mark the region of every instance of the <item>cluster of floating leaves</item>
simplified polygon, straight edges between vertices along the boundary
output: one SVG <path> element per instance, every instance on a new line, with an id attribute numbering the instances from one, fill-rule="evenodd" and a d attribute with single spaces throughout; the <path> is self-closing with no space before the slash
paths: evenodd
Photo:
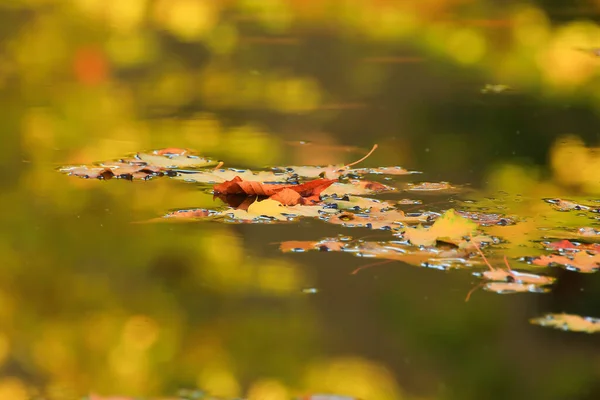
<path id="1" fill-rule="evenodd" d="M 498 294 L 521 293 L 548 293 L 556 279 L 548 275 L 514 270 L 506 257 L 495 268 L 483 251 L 502 242 L 503 238 L 486 234 L 486 228 L 493 226 L 502 227 L 519 223 L 515 217 L 481 211 L 448 209 L 437 212 L 422 210 L 410 213 L 410 208 L 423 205 L 423 201 L 407 198 L 384 200 L 368 197 L 382 193 L 398 193 L 415 194 L 436 193 L 455 194 L 465 189 L 446 182 L 406 182 L 393 186 L 364 178 L 369 175 L 381 176 L 410 175 L 418 173 L 400 167 L 352 168 L 363 161 L 376 149 L 376 145 L 365 157 L 348 165 L 275 167 L 257 171 L 223 168 L 223 163 L 200 156 L 192 150 L 172 148 L 140 153 L 114 161 L 86 165 L 62 167 L 59 171 L 82 178 L 107 180 L 113 178 L 149 180 L 160 176 L 196 184 L 212 192 L 221 205 L 212 209 L 177 209 L 151 221 L 190 221 L 207 220 L 231 223 L 291 223 L 301 218 L 312 218 L 349 228 L 364 228 L 388 231 L 391 239 L 383 241 L 368 241 L 345 236 L 307 241 L 289 241 L 279 244 L 282 252 L 326 251 L 345 252 L 359 257 L 379 259 L 354 271 L 378 264 L 397 261 L 416 266 L 445 270 L 454 269 L 469 269 L 482 280 L 466 296 L 466 301 L 477 288 Z M 582 273 L 594 273 L 600 268 L 600 244 L 592 243 L 600 239 L 600 232 L 592 228 L 582 228 L 547 237 L 558 240 L 543 242 L 549 254 L 527 259 L 531 269 L 559 267 Z M 543 199 L 559 212 L 572 211 L 598 213 L 600 208 L 563 199 Z M 531 320 L 543 326 L 552 326 L 560 314 L 552 314 L 554 319 L 547 317 Z M 560 327 L 584 326 L 573 323 L 578 317 L 595 325 L 597 320 L 574 316 Z M 572 328 L 587 332 L 597 330 Z"/>

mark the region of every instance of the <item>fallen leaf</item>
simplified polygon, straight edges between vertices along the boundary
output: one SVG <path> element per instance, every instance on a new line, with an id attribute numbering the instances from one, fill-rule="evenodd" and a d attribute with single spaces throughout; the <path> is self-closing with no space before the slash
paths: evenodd
<path id="1" fill-rule="evenodd" d="M 403 199 L 396 201 L 396 204 L 399 205 L 418 205 L 423 204 L 422 200 L 412 199 Z"/>
<path id="2" fill-rule="evenodd" d="M 169 148 L 167 149 L 155 150 L 148 153 L 137 153 L 134 157 L 135 160 L 139 160 L 146 163 L 146 164 L 167 169 L 197 167 L 203 167 L 217 164 L 216 161 L 203 157 L 201 157 L 188 150 L 184 149 Z"/>
<path id="3" fill-rule="evenodd" d="M 95 166 L 63 167 L 60 171 L 70 175 L 88 179 L 102 179 L 106 180 L 114 178 L 127 179 L 141 179 L 139 180 L 149 179 L 156 176 L 162 176 L 164 173 L 162 169 L 157 167 L 139 164 L 138 165 L 134 164 L 120 163 L 115 162 L 110 164 L 102 164 Z"/>
<path id="4" fill-rule="evenodd" d="M 178 210 L 165 215 L 163 218 L 187 219 L 200 218 L 205 218 L 210 216 L 215 215 L 215 211 L 204 209 L 190 209 L 188 210 Z"/>
<path id="5" fill-rule="evenodd" d="M 557 198 L 545 198 L 544 201 L 550 204 L 555 209 L 559 211 L 569 211 L 573 210 L 584 211 L 588 211 L 592 210 L 593 211 L 598 212 L 598 209 L 593 207 L 577 203 L 570 200 L 561 199 Z"/>
<path id="6" fill-rule="evenodd" d="M 380 211 L 389 210 L 394 209 L 394 205 L 388 202 L 375 199 L 368 198 L 350 195 L 347 195 L 340 198 L 335 196 L 326 198 L 322 201 L 326 204 L 329 204 L 340 210 L 369 211 L 367 210 Z"/>
<path id="7" fill-rule="evenodd" d="M 294 205 L 301 204 L 304 198 L 297 192 L 288 188 L 286 188 L 271 196 L 270 199 L 278 202 L 284 205 Z M 315 201 L 319 201 L 318 196 L 317 196 Z"/>
<path id="8" fill-rule="evenodd" d="M 525 293 L 546 293 L 550 291 L 550 289 L 546 287 L 539 285 L 529 283 L 507 282 L 488 282 L 483 285 L 484 290 L 500 294 Z"/>
<path id="9" fill-rule="evenodd" d="M 310 202 L 318 202 L 320 193 L 335 182 L 335 180 L 321 179 L 313 180 L 299 185 L 283 184 L 269 184 L 253 181 L 244 181 L 240 178 L 236 176 L 234 179 L 214 186 L 213 190 L 215 194 L 243 194 L 251 196 L 264 196 L 269 197 L 280 193 L 285 190 L 285 192 L 273 200 L 281 199 L 281 203 L 289 205 L 302 204 L 306 204 Z M 294 196 L 290 191 L 296 192 L 298 196 Z"/>
<path id="10" fill-rule="evenodd" d="M 342 251 L 349 243 L 334 239 L 324 239 L 320 241 L 289 241 L 281 242 L 279 247 L 282 252 L 301 252 L 310 250 L 329 251 Z"/>
<path id="11" fill-rule="evenodd" d="M 458 242 L 462 241 L 464 237 L 469 235 L 476 231 L 478 225 L 472 221 L 459 215 L 454 209 L 450 209 L 441 216 L 437 218 L 430 228 L 424 228 L 422 225 L 415 228 L 408 228 L 402 232 L 403 238 L 410 241 L 413 245 L 422 246 L 433 246 L 438 241 L 446 241 L 457 244 Z"/>
<path id="12" fill-rule="evenodd" d="M 178 171 L 178 174 L 172 179 L 193 183 L 199 183 L 214 184 L 226 182 L 238 177 L 245 181 L 253 181 L 265 183 L 289 183 L 297 180 L 297 175 L 289 173 L 276 173 L 269 171 L 260 171 L 242 170 L 230 168 L 226 169 L 217 169 L 194 171 Z"/>
<path id="13" fill-rule="evenodd" d="M 562 313 L 550 313 L 541 317 L 529 319 L 530 323 L 546 327 L 549 327 L 566 331 L 570 331 L 590 333 L 595 333 L 600 332 L 600 318 L 584 317 L 578 315 Z"/>
<path id="14" fill-rule="evenodd" d="M 600 269 L 600 254 L 590 255 L 585 252 L 579 252 L 572 255 L 551 255 L 538 257 L 532 260 L 532 264 L 543 266 L 550 266 L 554 264 L 558 264 L 563 266 L 568 270 L 584 273 L 594 273 Z"/>
<path id="15" fill-rule="evenodd" d="M 423 213 L 414 215 L 408 215 L 400 210 L 392 210 L 390 211 L 376 211 L 365 213 L 359 213 L 343 212 L 338 214 L 334 214 L 326 221 L 333 224 L 338 224 L 347 227 L 362 227 L 372 229 L 386 229 L 391 230 L 403 228 L 405 224 L 413 224 L 430 221 L 431 215 L 427 213 Z"/>
<path id="16" fill-rule="evenodd" d="M 228 210 L 221 213 L 225 222 L 264 222 L 269 223 L 278 221 L 281 222 L 290 222 L 295 220 L 300 217 L 318 217 L 327 212 L 321 206 L 315 205 L 314 206 L 304 205 L 291 206 L 287 207 L 274 200 L 266 199 L 267 200 L 257 201 L 251 204 L 247 210 L 235 209 L 237 210 Z"/>
<path id="17" fill-rule="evenodd" d="M 286 211 L 285 207 L 279 202 L 275 200 L 269 199 L 261 201 L 256 201 L 249 206 L 247 210 L 248 214 L 253 214 L 259 216 L 265 216 L 278 218 L 284 215 Z M 282 218 L 285 219 L 285 217 Z"/>
<path id="18" fill-rule="evenodd" d="M 583 237 L 600 237 L 600 231 L 596 230 L 595 228 L 589 227 L 582 227 L 577 230 L 577 234 Z"/>
<path id="19" fill-rule="evenodd" d="M 348 249 L 347 251 L 352 251 L 358 256 L 400 261 L 415 266 L 445 270 L 452 268 L 464 267 L 469 265 L 468 256 L 468 252 L 455 248 L 426 247 L 416 248 L 413 246 L 390 242 L 359 242 L 353 250 Z M 364 268 L 362 266 L 359 270 Z"/>
<path id="20" fill-rule="evenodd" d="M 386 192 L 394 192 L 398 190 L 393 187 L 376 182 L 357 180 L 350 180 L 349 183 L 344 183 L 336 182 L 321 193 L 324 195 L 341 197 L 345 195 L 367 195 Z"/>
<path id="21" fill-rule="evenodd" d="M 59 169 L 59 171 L 75 176 L 92 179 L 96 178 L 101 179 L 121 178 L 122 179 L 149 179 L 156 176 L 161 176 L 167 174 L 176 175 L 169 169 L 196 166 L 206 166 L 216 164 L 216 162 L 207 158 L 200 157 L 187 150 L 170 148 L 157 150 L 147 153 L 138 153 L 133 156 L 113 161 L 98 163 L 92 165 L 70 166 L 66 166 Z"/>
<path id="22" fill-rule="evenodd" d="M 423 182 L 419 183 L 407 183 L 405 190 L 409 191 L 428 192 L 437 192 L 442 191 L 447 192 L 451 191 L 454 192 L 458 190 L 458 188 L 454 186 L 447 182 Z"/>
<path id="23" fill-rule="evenodd" d="M 393 167 L 389 167 L 367 168 L 351 169 L 347 171 L 347 174 L 358 175 L 372 174 L 385 175 L 398 175 L 417 174 L 421 172 L 415 171 L 410 171 L 398 166 Z"/>
<path id="24" fill-rule="evenodd" d="M 490 269 L 481 273 L 475 273 L 490 281 L 497 281 L 513 283 L 528 284 L 533 284 L 543 286 L 552 284 L 557 279 L 553 277 L 534 274 L 521 272 L 512 269 L 506 256 L 503 258 L 506 269 L 498 268 L 494 268 L 488 260 L 478 244 L 474 241 L 472 236 L 470 236 L 476 250 L 482 258 L 485 264 Z"/>
<path id="25" fill-rule="evenodd" d="M 600 231 L 592 227 L 582 227 L 575 229 L 550 229 L 544 232 L 544 236 L 547 238 L 562 239 L 574 239 L 572 240 L 582 239 L 588 242 L 600 242 Z"/>
<path id="26" fill-rule="evenodd" d="M 514 225 L 515 223 L 514 219 L 506 217 L 500 214 L 492 213 L 487 213 L 467 211 L 457 211 L 458 214 L 475 222 L 482 226 L 497 225 L 505 226 L 508 225 Z"/>
<path id="27" fill-rule="evenodd" d="M 600 244 L 588 244 L 576 242 L 569 241 L 569 240 L 564 239 L 560 241 L 547 243 L 545 246 L 549 249 L 563 251 L 574 251 L 572 252 L 584 251 L 596 253 L 600 252 Z"/>

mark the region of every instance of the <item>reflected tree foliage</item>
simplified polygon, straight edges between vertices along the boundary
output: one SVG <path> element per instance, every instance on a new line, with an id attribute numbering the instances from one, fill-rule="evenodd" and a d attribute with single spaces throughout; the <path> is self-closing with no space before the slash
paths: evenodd
<path id="1" fill-rule="evenodd" d="M 221 397 L 247 396 L 251 399 L 284 399 L 308 393 L 337 393 L 364 399 L 500 399 L 525 393 L 530 398 L 582 398 L 598 379 L 597 358 L 586 357 L 583 345 L 570 352 L 556 351 L 569 370 L 552 365 L 551 356 L 520 366 L 519 354 L 535 355 L 559 340 L 531 338 L 530 327 L 506 327 L 507 320 L 496 315 L 515 312 L 508 302 L 465 307 L 451 290 L 439 294 L 435 303 L 411 304 L 428 282 L 404 286 L 402 291 L 389 282 L 344 295 L 376 306 L 380 315 L 355 317 L 351 306 L 305 294 L 301 290 L 327 279 L 298 259 L 282 256 L 265 244 L 282 239 L 283 231 L 223 225 L 134 224 L 167 209 L 210 206 L 213 196 L 174 181 L 102 182 L 66 179 L 55 171 L 58 166 L 108 159 L 147 149 L 175 146 L 195 148 L 205 155 L 242 167 L 350 162 L 377 142 L 381 150 L 372 157 L 377 165 L 401 165 L 459 182 L 479 181 L 484 191 L 547 197 L 575 189 L 587 195 L 598 195 L 597 154 L 586 141 L 597 138 L 595 114 L 600 106 L 598 2 L 579 2 L 577 7 L 558 2 L 492 2 L 469 0 L 378 1 L 262 0 L 15 0 L 0 4 L 0 125 L 2 132 L 0 198 L 4 213 L 0 244 L 0 399 L 23 400 L 32 395 L 53 400 L 80 398 L 91 391 L 105 395 L 169 396 L 181 388 L 200 388 Z M 528 215 L 536 214 L 538 204 L 514 201 L 511 210 Z M 514 92 L 481 93 L 486 84 L 510 86 Z M 507 329 L 507 346 L 485 347 L 490 339 L 500 340 Z M 563 224 L 575 224 L 576 216 L 563 217 Z M 383 343 L 399 355 L 391 355 L 377 345 Z M 526 335 L 530 348 L 517 344 Z M 328 321 L 340 323 L 337 332 Z"/>

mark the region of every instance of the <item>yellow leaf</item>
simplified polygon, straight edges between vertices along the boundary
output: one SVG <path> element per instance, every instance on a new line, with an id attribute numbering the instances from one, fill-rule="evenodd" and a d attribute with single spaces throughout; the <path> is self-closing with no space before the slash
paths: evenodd
<path id="1" fill-rule="evenodd" d="M 286 213 L 286 208 L 279 202 L 275 200 L 268 199 L 261 201 L 256 201 L 249 206 L 247 210 L 249 214 L 260 216 L 264 216 L 273 217 L 279 219 L 286 219 L 282 215 L 282 213 Z"/>
<path id="2" fill-rule="evenodd" d="M 412 229 L 406 229 L 403 234 L 405 238 L 415 245 L 426 246 L 431 246 L 435 244 L 438 239 L 449 239 L 452 241 L 458 241 L 476 230 L 478 224 L 457 214 L 454 209 L 450 209 L 437 219 L 429 229 L 423 228 L 422 226 Z"/>

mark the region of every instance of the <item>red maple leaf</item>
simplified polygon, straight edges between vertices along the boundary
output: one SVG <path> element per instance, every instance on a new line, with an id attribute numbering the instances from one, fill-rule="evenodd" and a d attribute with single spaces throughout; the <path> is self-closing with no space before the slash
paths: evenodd
<path id="1" fill-rule="evenodd" d="M 214 186 L 213 190 L 215 194 L 243 194 L 251 196 L 266 196 L 278 201 L 286 205 L 306 204 L 313 202 L 318 202 L 320 193 L 334 183 L 336 179 L 316 179 L 299 185 L 291 184 L 270 184 L 253 181 L 244 181 L 238 175 L 231 180 Z"/>

